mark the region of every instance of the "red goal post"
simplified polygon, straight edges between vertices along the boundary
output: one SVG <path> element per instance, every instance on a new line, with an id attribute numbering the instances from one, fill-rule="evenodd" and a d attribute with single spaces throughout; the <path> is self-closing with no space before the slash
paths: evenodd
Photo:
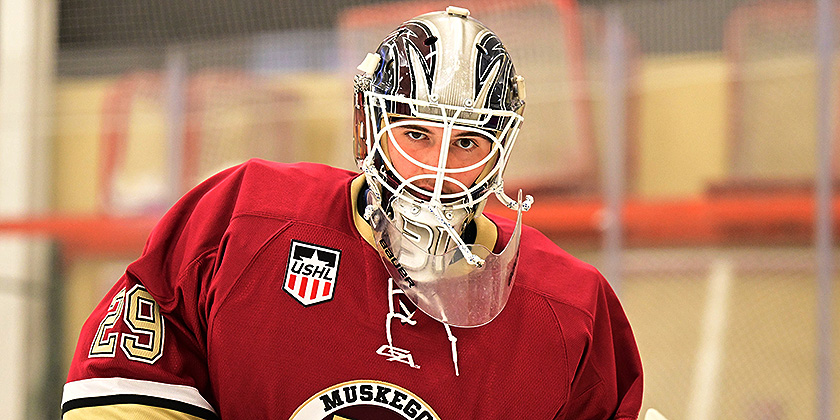
<path id="1" fill-rule="evenodd" d="M 268 77 L 237 69 L 212 68 L 186 75 L 182 85 L 184 99 L 180 109 L 171 110 L 166 102 L 167 91 L 166 76 L 163 72 L 132 72 L 123 75 L 107 89 L 102 106 L 101 149 L 98 194 L 98 211 L 103 214 L 137 214 L 161 212 L 181 195 L 215 172 L 243 162 L 252 157 L 283 161 L 293 160 L 298 141 L 292 110 L 298 99 L 297 95 L 282 87 Z M 177 145 L 172 143 L 162 129 L 163 125 L 174 127 Z M 171 121 L 173 114 L 182 116 L 182 121 Z"/>

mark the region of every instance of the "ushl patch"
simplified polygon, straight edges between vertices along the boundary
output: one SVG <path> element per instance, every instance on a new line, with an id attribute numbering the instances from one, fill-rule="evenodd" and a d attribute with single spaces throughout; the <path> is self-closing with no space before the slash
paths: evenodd
<path id="1" fill-rule="evenodd" d="M 299 241 L 292 240 L 288 263 L 285 276 L 284 290 L 305 306 L 321 303 L 332 299 L 334 292 L 341 251 L 326 247 Z"/>

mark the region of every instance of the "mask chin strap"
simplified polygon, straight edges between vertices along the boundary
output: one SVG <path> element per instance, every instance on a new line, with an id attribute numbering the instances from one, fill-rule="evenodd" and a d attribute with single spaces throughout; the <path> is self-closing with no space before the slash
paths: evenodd
<path id="1" fill-rule="evenodd" d="M 426 204 L 427 209 L 434 215 L 438 222 L 456 243 L 458 248 L 461 252 L 468 263 L 479 268 L 483 266 L 485 262 L 484 260 L 471 252 L 463 240 L 453 227 L 444 216 L 441 211 L 439 205 L 435 205 L 435 203 Z"/>
<path id="2" fill-rule="evenodd" d="M 511 210 L 517 211 L 521 209 L 523 212 L 527 212 L 530 208 L 534 201 L 534 198 L 530 195 L 526 195 L 524 200 L 522 200 L 522 193 L 520 189 L 519 194 L 519 199 L 515 200 L 509 197 L 504 191 L 503 183 L 500 182 L 493 191 L 500 202 Z"/>

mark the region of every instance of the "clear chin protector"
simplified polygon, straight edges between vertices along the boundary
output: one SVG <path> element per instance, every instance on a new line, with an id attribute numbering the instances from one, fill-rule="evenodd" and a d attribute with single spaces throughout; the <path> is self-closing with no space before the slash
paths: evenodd
<path id="1" fill-rule="evenodd" d="M 519 205 L 515 230 L 502 253 L 496 254 L 482 245 L 472 244 L 457 246 L 440 253 L 430 253 L 424 237 L 412 233 L 414 229 L 406 225 L 407 221 L 398 217 L 391 219 L 384 212 L 381 206 L 370 206 L 371 212 L 368 218 L 373 229 L 376 245 L 392 278 L 410 300 L 424 313 L 442 323 L 458 327 L 476 327 L 489 323 L 501 312 L 507 301 L 514 282 L 519 252 L 522 205 Z M 482 264 L 478 265 L 469 261 L 470 256 L 481 258 Z M 441 237 L 447 237 L 441 231 Z"/>

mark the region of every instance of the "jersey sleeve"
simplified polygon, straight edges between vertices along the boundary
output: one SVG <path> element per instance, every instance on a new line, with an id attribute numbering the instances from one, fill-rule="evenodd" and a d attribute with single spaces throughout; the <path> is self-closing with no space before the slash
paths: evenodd
<path id="1" fill-rule="evenodd" d="M 211 385 L 208 377 L 206 335 L 208 296 L 212 289 L 213 271 L 219 261 L 225 238 L 225 232 L 233 213 L 243 167 L 229 169 L 210 179 L 187 194 L 163 217 L 152 231 L 141 257 L 132 264 L 93 311 L 82 328 L 64 389 L 62 407 L 63 419 L 120 419 L 143 418 L 170 419 L 217 419 Z"/>
<path id="2" fill-rule="evenodd" d="M 216 419 L 215 412 L 208 396 L 209 392 L 206 369 L 200 344 L 195 341 L 183 322 L 161 312 L 161 308 L 145 287 L 128 275 L 124 275 L 94 310 L 82 329 L 62 399 L 63 419 L 113 419 L 150 418 L 173 419 Z"/>
<path id="3" fill-rule="evenodd" d="M 574 376 L 568 401 L 558 418 L 565 419 L 615 419 L 620 420 L 637 419 L 641 408 L 643 392 L 643 374 L 641 361 L 633 333 L 624 311 L 616 295 L 606 280 L 598 274 L 598 286 L 593 310 L 585 328 L 589 333 L 584 335 L 585 343 L 571 347 L 582 349 L 582 353 L 569 360 L 580 360 L 578 366 L 574 367 Z"/>

